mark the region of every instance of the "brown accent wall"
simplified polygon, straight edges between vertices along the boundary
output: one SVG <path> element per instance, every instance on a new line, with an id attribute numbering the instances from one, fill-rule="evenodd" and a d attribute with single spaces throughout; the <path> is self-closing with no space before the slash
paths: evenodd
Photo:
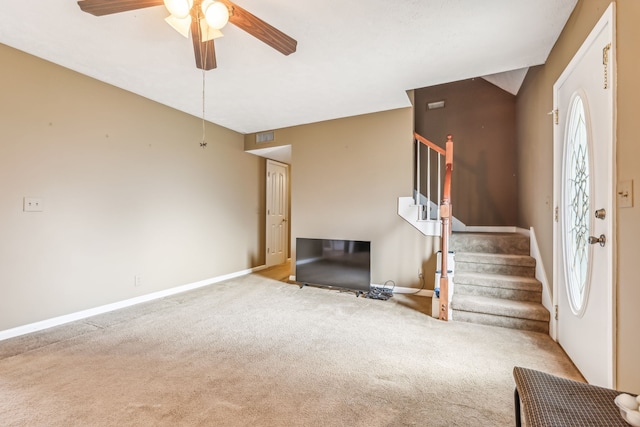
<path id="1" fill-rule="evenodd" d="M 517 219 L 517 176 L 515 118 L 515 96 L 480 78 L 476 78 L 415 90 L 415 126 L 417 132 L 443 148 L 447 134 L 454 134 L 454 167 L 452 179 L 452 200 L 454 216 L 467 225 L 476 226 L 515 226 Z M 427 103 L 445 100 L 445 108 L 428 110 Z M 426 159 L 423 155 L 422 164 L 426 164 Z M 426 182 L 422 182 L 422 188 L 426 188 Z"/>
<path id="2" fill-rule="evenodd" d="M 640 2 L 633 0 L 617 0 L 616 4 L 617 34 L 616 38 L 617 48 L 617 151 L 616 155 L 617 181 L 634 179 L 636 184 L 634 190 L 635 207 L 616 210 L 617 233 L 613 240 L 617 252 L 616 285 L 617 367 L 617 385 L 619 389 L 640 393 L 640 342 L 638 338 L 640 290 L 639 280 L 640 274 L 639 251 L 640 231 L 640 211 L 638 185 L 640 177 L 640 145 L 637 141 L 640 134 L 640 121 L 637 116 L 640 109 L 640 84 L 637 77 L 640 66 Z M 553 85 L 609 5 L 610 0 L 579 0 L 561 35 L 544 65 L 530 70 L 517 98 L 517 120 L 520 206 L 519 225 L 527 227 L 534 227 L 546 269 L 551 279 L 553 264 L 553 125 L 548 113 L 553 107 Z"/>

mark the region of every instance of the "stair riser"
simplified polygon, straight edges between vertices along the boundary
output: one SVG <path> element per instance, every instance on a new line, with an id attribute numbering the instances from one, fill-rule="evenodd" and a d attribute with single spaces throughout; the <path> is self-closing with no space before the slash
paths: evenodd
<path id="1" fill-rule="evenodd" d="M 457 273 L 453 279 L 456 285 L 472 285 L 493 288 L 498 288 L 527 291 L 536 292 L 542 292 L 542 286 L 539 281 L 526 281 L 528 278 L 522 278 L 522 281 L 514 280 L 509 280 L 491 277 L 465 275 L 464 273 Z"/>
<path id="2" fill-rule="evenodd" d="M 526 255 L 497 254 L 493 253 L 480 253 L 456 252 L 455 255 L 457 260 L 461 262 L 488 264 L 501 264 L 535 268 L 536 264 L 536 260 L 530 256 Z"/>
<path id="3" fill-rule="evenodd" d="M 458 252 L 470 252 L 491 253 L 521 255 L 529 255 L 530 250 L 528 237 L 521 235 L 506 236 L 502 235 L 495 235 L 487 234 L 483 235 L 461 233 L 452 235 L 451 242 L 451 250 Z"/>
<path id="4" fill-rule="evenodd" d="M 533 267 L 516 266 L 499 264 L 472 263 L 456 261 L 456 272 L 459 273 L 468 272 L 487 273 L 511 275 L 526 277 L 535 277 L 535 268 Z"/>
<path id="5" fill-rule="evenodd" d="M 462 294 L 458 295 L 462 298 L 457 298 L 455 293 L 452 300 L 451 309 L 456 310 L 477 313 L 483 313 L 489 315 L 502 316 L 506 317 L 548 322 L 550 318 L 549 312 L 541 305 L 524 301 L 517 305 L 509 304 L 487 304 L 487 300 L 479 298 L 475 300 Z"/>
<path id="6" fill-rule="evenodd" d="M 456 294 L 467 295 L 481 296 L 505 299 L 520 301 L 524 301 L 540 303 L 542 302 L 542 293 L 539 291 L 533 291 L 519 290 L 500 288 L 480 286 L 456 283 L 455 288 Z"/>
<path id="7" fill-rule="evenodd" d="M 502 316 L 498 316 L 482 313 L 476 313 L 456 310 L 454 309 L 452 314 L 453 320 L 457 321 L 503 327 L 514 329 L 525 330 L 549 334 L 549 325 L 548 321 L 540 321 L 525 319 L 521 319 Z"/>

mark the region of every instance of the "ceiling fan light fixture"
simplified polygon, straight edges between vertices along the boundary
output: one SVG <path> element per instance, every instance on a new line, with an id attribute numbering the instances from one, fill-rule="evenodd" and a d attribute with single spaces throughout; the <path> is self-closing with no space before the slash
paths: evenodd
<path id="1" fill-rule="evenodd" d="M 173 15 L 169 15 L 165 20 L 169 25 L 186 38 L 189 38 L 191 22 L 193 20 L 189 14 L 186 18 L 178 18 Z"/>
<path id="2" fill-rule="evenodd" d="M 204 19 L 200 19 L 200 26 L 201 42 L 205 42 L 219 38 L 223 37 L 225 35 L 221 31 L 213 28 L 208 25 Z"/>
<path id="3" fill-rule="evenodd" d="M 207 24 L 214 29 L 219 30 L 223 28 L 227 24 L 229 20 L 229 11 L 226 5 L 221 2 L 213 0 L 204 0 L 201 5 Z"/>
<path id="4" fill-rule="evenodd" d="M 193 0 L 164 0 L 164 4 L 167 9 L 174 17 L 179 19 L 183 19 L 190 16 L 190 11 L 193 5 Z"/>

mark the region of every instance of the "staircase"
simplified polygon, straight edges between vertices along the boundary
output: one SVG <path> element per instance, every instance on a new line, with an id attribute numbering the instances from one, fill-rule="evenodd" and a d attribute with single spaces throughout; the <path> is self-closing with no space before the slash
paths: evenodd
<path id="1" fill-rule="evenodd" d="M 455 290 L 452 301 L 453 320 L 548 333 L 550 314 L 542 305 L 542 285 L 535 277 L 535 260 L 529 256 L 529 236 L 516 233 L 464 233 L 452 233 L 450 250 L 455 252 L 455 262 L 456 270 L 454 278 Z"/>

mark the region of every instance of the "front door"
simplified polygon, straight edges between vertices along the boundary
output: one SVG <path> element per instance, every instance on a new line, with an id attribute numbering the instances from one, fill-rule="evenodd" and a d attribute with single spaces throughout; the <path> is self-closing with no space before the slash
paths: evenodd
<path id="1" fill-rule="evenodd" d="M 614 257 L 614 143 L 615 67 L 614 52 L 614 6 L 612 3 L 554 86 L 554 195 L 556 210 L 554 229 L 554 297 L 557 313 L 557 340 L 589 383 L 614 388 Z"/>
<path id="2" fill-rule="evenodd" d="M 267 160 L 266 177 L 266 263 L 267 266 L 282 264 L 287 260 L 288 252 L 288 199 L 289 195 L 288 188 L 288 165 L 271 160 Z"/>

